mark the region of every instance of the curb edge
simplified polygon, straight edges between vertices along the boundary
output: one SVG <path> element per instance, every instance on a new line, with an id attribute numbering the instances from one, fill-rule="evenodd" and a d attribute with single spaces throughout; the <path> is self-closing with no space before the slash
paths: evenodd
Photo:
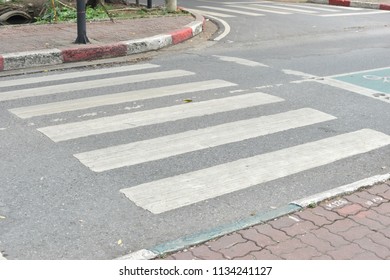
<path id="1" fill-rule="evenodd" d="M 369 187 L 381 183 L 385 182 L 390 179 L 390 173 L 387 174 L 377 175 L 357 181 L 353 183 L 334 188 L 328 191 L 323 192 L 297 200 L 291 202 L 286 205 L 270 211 L 250 217 L 245 219 L 208 230 L 184 237 L 158 245 L 150 249 L 143 249 L 115 259 L 116 260 L 150 260 L 155 259 L 169 253 L 182 250 L 211 240 L 255 225 L 264 223 L 301 210 L 313 203 L 318 203 L 325 200 L 345 194 L 353 192 L 365 187 Z"/>
<path id="2" fill-rule="evenodd" d="M 145 38 L 97 46 L 89 46 L 81 48 L 67 48 L 62 50 L 58 49 L 41 50 L 26 52 L 20 52 L 0 54 L 0 71 L 15 70 L 33 67 L 57 65 L 65 63 L 85 61 L 97 59 L 119 57 L 144 52 L 152 51 L 183 42 L 201 33 L 204 29 L 205 18 L 198 14 L 188 11 L 184 8 L 181 9 L 190 13 L 195 19 L 191 22 L 182 28 L 168 33 Z"/>

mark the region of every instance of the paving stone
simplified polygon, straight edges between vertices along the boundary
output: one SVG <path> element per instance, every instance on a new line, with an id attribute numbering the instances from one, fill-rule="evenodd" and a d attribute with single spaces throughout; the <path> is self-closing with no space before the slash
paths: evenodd
<path id="1" fill-rule="evenodd" d="M 353 194 L 345 196 L 344 198 L 352 203 L 355 203 L 360 205 L 365 208 L 369 208 L 370 207 L 374 204 L 374 205 L 378 205 L 373 203 L 368 203 L 368 200 L 363 198 L 362 198 L 355 193 L 353 193 Z"/>
<path id="2" fill-rule="evenodd" d="M 355 241 L 360 247 L 364 249 L 372 252 L 378 256 L 379 258 L 384 259 L 390 256 L 390 250 L 387 248 L 376 243 L 375 243 L 370 239 L 366 237 Z"/>
<path id="3" fill-rule="evenodd" d="M 340 220 L 336 221 L 330 225 L 327 225 L 323 227 L 334 233 L 338 234 L 346 231 L 353 227 L 355 227 L 359 225 L 354 221 L 350 219 L 342 219 L 344 220 Z"/>
<path id="4" fill-rule="evenodd" d="M 294 224 L 298 222 L 296 219 L 300 219 L 298 217 L 292 216 L 292 218 L 288 215 L 277 219 L 270 222 L 269 223 L 273 228 L 278 229 L 282 229 L 288 227 L 289 227 Z"/>
<path id="5" fill-rule="evenodd" d="M 348 260 L 352 259 L 356 256 L 360 254 L 365 253 L 365 251 L 356 244 L 349 244 L 340 247 L 333 251 L 329 251 L 327 254 L 331 256 L 333 259 L 338 260 Z"/>
<path id="6" fill-rule="evenodd" d="M 281 242 L 290 239 L 290 237 L 284 232 L 283 231 L 274 229 L 274 228 L 267 224 L 262 224 L 254 227 L 258 232 L 268 236 L 269 237 L 276 242 Z"/>
<path id="7" fill-rule="evenodd" d="M 347 205 L 344 207 L 340 208 L 336 210 L 335 211 L 341 216 L 346 216 L 353 215 L 364 209 L 361 205 L 355 203 L 353 204 Z"/>
<path id="8" fill-rule="evenodd" d="M 246 241 L 241 235 L 237 233 L 233 233 L 222 237 L 214 241 L 206 242 L 208 243 L 205 244 L 209 246 L 211 250 L 215 251 L 219 251 L 222 249 L 229 248 L 235 245 L 236 244 L 246 242 Z"/>
<path id="9" fill-rule="evenodd" d="M 312 260 L 332 260 L 332 258 L 330 256 L 326 255 L 322 254 L 324 255 L 316 256 L 318 257 L 313 257 Z"/>
<path id="10" fill-rule="evenodd" d="M 351 258 L 351 260 L 378 260 L 382 259 L 378 257 L 378 256 L 371 252 L 364 252 L 360 254 L 358 254 L 356 255 Z"/>
<path id="11" fill-rule="evenodd" d="M 390 228 L 388 227 L 383 229 L 382 229 L 377 232 L 379 232 L 383 234 L 385 236 L 390 239 Z"/>
<path id="12" fill-rule="evenodd" d="M 175 260 L 196 260 L 200 258 L 196 258 L 191 252 L 191 250 L 187 250 L 189 251 L 183 251 L 176 253 L 171 256 L 173 256 Z"/>
<path id="13" fill-rule="evenodd" d="M 297 216 L 303 220 L 309 221 L 318 226 L 321 226 L 332 223 L 330 221 L 324 217 L 316 214 L 312 211 L 307 211 L 307 209 L 304 210 L 304 211 L 296 213 Z"/>
<path id="14" fill-rule="evenodd" d="M 373 232 L 373 231 L 368 228 L 369 227 L 364 226 L 360 225 L 362 226 L 353 227 L 344 232 L 338 234 L 340 234 L 345 239 L 352 242 L 358 239 L 360 239 Z"/>
<path id="15" fill-rule="evenodd" d="M 324 241 L 328 241 L 333 247 L 337 248 L 337 247 L 349 244 L 350 242 L 346 240 L 342 237 L 329 231 L 329 230 L 325 228 L 321 228 L 317 230 L 315 230 L 311 233 L 313 234 Z"/>
<path id="16" fill-rule="evenodd" d="M 343 198 L 336 198 L 331 200 L 322 202 L 321 205 L 323 207 L 327 210 L 333 210 L 333 211 L 343 207 L 349 204 L 350 204 L 350 202 Z"/>
<path id="17" fill-rule="evenodd" d="M 367 237 L 371 239 L 374 242 L 380 245 L 387 247 L 389 250 L 390 248 L 390 238 L 387 237 L 383 234 L 379 232 L 374 232 L 372 233 L 367 235 Z"/>
<path id="18" fill-rule="evenodd" d="M 234 260 L 255 260 L 255 257 L 253 255 L 249 254 L 248 255 L 241 257 L 236 257 L 232 259 Z"/>
<path id="19" fill-rule="evenodd" d="M 380 195 L 383 197 L 387 200 L 390 200 L 390 187 L 389 190 L 382 194 Z"/>
<path id="20" fill-rule="evenodd" d="M 288 235 L 292 237 L 296 237 L 294 236 L 305 234 L 315 229 L 318 229 L 318 226 L 314 225 L 312 222 L 306 221 L 302 221 L 304 222 L 300 222 L 296 223 L 289 227 L 283 229 L 286 233 Z"/>
<path id="21" fill-rule="evenodd" d="M 212 251 L 207 245 L 202 245 L 197 247 L 196 247 L 191 250 L 193 255 L 197 258 L 199 259 L 208 260 L 221 260 L 225 259 L 223 255 L 221 253 Z"/>
<path id="22" fill-rule="evenodd" d="M 318 237 L 314 234 L 313 233 L 309 233 L 301 236 L 297 236 L 302 242 L 315 248 L 320 252 L 322 253 L 326 253 L 326 252 L 331 250 L 335 250 L 335 249 L 330 242 L 322 239 Z"/>
<path id="23" fill-rule="evenodd" d="M 271 239 L 271 238 L 264 234 L 259 233 L 255 228 L 251 228 L 249 229 L 240 231 L 240 233 L 244 239 L 250 240 L 256 243 L 256 245 L 260 247 L 264 247 L 273 244 L 275 244 L 275 241 Z"/>
<path id="24" fill-rule="evenodd" d="M 299 248 L 290 253 L 284 254 L 281 255 L 282 258 L 289 260 L 310 260 L 315 257 L 319 257 L 323 254 L 320 253 L 314 248 L 310 246 L 306 246 L 308 247 Z"/>
<path id="25" fill-rule="evenodd" d="M 390 186 L 386 184 L 380 184 L 369 188 L 368 187 L 366 191 L 374 195 L 381 195 L 386 192 L 390 190 Z"/>
<path id="26" fill-rule="evenodd" d="M 269 250 L 264 249 L 260 251 L 251 252 L 250 255 L 254 257 L 257 260 L 282 260 L 282 258 L 271 253 Z"/>
<path id="27" fill-rule="evenodd" d="M 244 243 L 239 243 L 228 248 L 224 248 L 218 251 L 224 255 L 227 259 L 232 259 L 236 257 L 242 257 L 248 254 L 253 251 L 257 251 L 263 249 L 259 247 L 252 241 L 248 241 Z"/>
<path id="28" fill-rule="evenodd" d="M 371 202 L 375 204 L 379 204 L 383 202 L 384 202 L 384 198 L 380 196 L 376 195 L 374 195 L 366 191 L 361 191 L 363 192 L 357 192 L 356 195 L 362 198 L 367 200 L 367 202 Z"/>
<path id="29" fill-rule="evenodd" d="M 321 216 L 332 222 L 343 218 L 335 212 L 328 210 L 321 206 L 317 206 L 316 208 L 308 210 L 313 212 L 313 214 L 320 216 Z M 322 205 L 321 203 L 320 205 Z"/>
<path id="30" fill-rule="evenodd" d="M 273 254 L 279 256 L 281 256 L 283 254 L 288 254 L 293 252 L 299 248 L 307 247 L 308 246 L 299 240 L 300 239 L 295 238 L 294 239 L 290 239 L 279 243 L 277 244 L 268 246 L 267 249 L 268 250 Z"/>
<path id="31" fill-rule="evenodd" d="M 384 223 L 389 222 L 390 222 L 390 218 L 387 217 L 382 215 L 377 214 L 375 211 L 365 211 L 357 214 L 358 215 L 350 216 L 349 218 L 362 225 L 366 225 L 369 229 L 374 230 L 378 230 L 383 228 L 387 226 L 386 225 L 379 222 L 378 220 L 382 217 L 385 217 L 381 219 Z M 388 221 L 384 219 L 385 218 L 389 219 L 388 220 Z M 368 217 L 370 216 L 371 218 Z"/>
<path id="32" fill-rule="evenodd" d="M 384 215 L 390 217 L 390 203 L 382 203 L 382 204 L 378 206 L 373 208 L 373 210 L 374 210 L 379 213 Z"/>

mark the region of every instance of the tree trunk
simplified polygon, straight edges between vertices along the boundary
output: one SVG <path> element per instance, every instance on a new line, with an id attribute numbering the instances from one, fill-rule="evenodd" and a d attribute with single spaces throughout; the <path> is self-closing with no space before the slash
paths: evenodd
<path id="1" fill-rule="evenodd" d="M 166 6 L 168 12 L 175 12 L 177 9 L 177 0 L 165 0 Z"/>

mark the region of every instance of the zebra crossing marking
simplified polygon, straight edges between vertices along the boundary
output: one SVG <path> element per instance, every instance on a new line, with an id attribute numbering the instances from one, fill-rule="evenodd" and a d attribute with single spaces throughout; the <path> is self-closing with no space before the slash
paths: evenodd
<path id="1" fill-rule="evenodd" d="M 241 11 L 230 9 L 217 7 L 207 6 L 199 6 L 199 8 L 215 10 L 219 11 L 223 11 L 233 13 L 244 15 L 251 16 L 264 16 L 264 14 L 261 14 L 249 12 Z"/>
<path id="2" fill-rule="evenodd" d="M 209 15 L 217 17 L 226 18 L 233 18 L 237 16 L 220 13 L 214 12 L 204 10 L 192 9 L 192 8 L 187 10 L 204 15 Z"/>
<path id="3" fill-rule="evenodd" d="M 285 15 L 292 14 L 288 12 L 277 11 L 264 8 L 256 7 L 252 7 L 236 5 L 229 5 L 229 7 L 241 9 L 245 9 L 250 10 L 262 12 L 271 13 Z"/>
<path id="4" fill-rule="evenodd" d="M 224 56 L 216 55 L 212 55 L 217 58 L 218 58 L 223 61 L 229 62 L 233 62 L 241 65 L 253 67 L 269 67 L 269 66 L 258 62 L 245 59 L 236 57 Z"/>
<path id="5" fill-rule="evenodd" d="M 157 214 L 172 210 L 243 189 L 310 169 L 322 166 L 343 159 L 371 151 L 385 146 L 390 145 L 390 136 L 380 132 L 368 129 L 361 130 L 332 137 L 264 154 L 231 162 L 200 170 L 126 188 L 120 190 L 124 195 L 138 206 L 151 212 Z"/>
<path id="6" fill-rule="evenodd" d="M 276 6 L 269 5 L 257 4 L 252 5 L 252 6 L 268 8 L 273 9 L 280 9 L 290 11 L 301 13 L 310 14 L 315 14 L 319 12 L 313 11 L 312 11 L 300 9 L 288 7 Z"/>
<path id="7" fill-rule="evenodd" d="M 256 92 L 256 93 L 247 94 L 206 101 L 194 102 L 187 104 L 178 105 L 137 112 L 118 115 L 79 122 L 71 123 L 40 128 L 38 130 L 55 142 L 69 140 L 103 133 L 123 130 L 143 126 L 178 120 L 187 118 L 207 115 L 252 107 L 262 105 L 274 103 L 283 101 L 283 99 L 270 95 Z"/>
<path id="8" fill-rule="evenodd" d="M 117 67 L 101 69 L 83 71 L 79 72 L 75 72 L 58 74 L 53 74 L 45 76 L 28 78 L 17 79 L 11 80 L 1 81 L 0 87 L 7 87 L 14 86 L 47 82 L 59 81 L 67 79 L 86 77 L 101 75 L 106 74 L 120 73 L 124 72 L 142 70 L 156 68 L 160 67 L 159 65 L 151 64 L 139 64 L 135 65 Z"/>
<path id="9" fill-rule="evenodd" d="M 96 96 L 43 104 L 9 109 L 10 112 L 22 119 L 59 113 L 75 111 L 83 109 L 95 108 L 101 106 L 112 105 L 134 101 L 163 97 L 193 92 L 202 91 L 226 87 L 232 86 L 236 86 L 236 84 L 222 80 L 214 79 L 216 80 L 209 80 L 205 81 L 179 84 L 168 86 L 131 91 L 105 95 Z"/>
<path id="10" fill-rule="evenodd" d="M 52 95 L 60 93 L 67 93 L 73 91 L 94 89 L 108 86 L 113 85 L 121 85 L 154 80 L 167 79 L 192 75 L 196 74 L 188 71 L 180 70 L 171 70 L 169 71 L 165 71 L 142 74 L 139 74 L 121 77 L 109 78 L 79 82 L 48 86 L 36 88 L 31 88 L 27 89 L 4 92 L 0 96 L 0 101 L 6 101 L 30 97 L 44 96 L 48 95 Z"/>
<path id="11" fill-rule="evenodd" d="M 336 119 L 335 117 L 309 108 L 304 108 L 297 110 L 256 118 L 223 124 L 215 126 L 156 138 L 92 151 L 77 154 L 73 155 L 82 163 L 93 171 L 100 172 L 123 167 L 165 158 L 194 151 L 201 150 L 226 144 L 245 140 L 274 133 Z"/>
<path id="12" fill-rule="evenodd" d="M 330 14 L 320 15 L 318 16 L 325 17 L 335 17 L 348 16 L 367 15 L 378 14 L 389 13 L 389 11 L 381 10 L 377 10 L 379 11 L 369 11 L 354 13 L 348 13 L 334 14 Z"/>

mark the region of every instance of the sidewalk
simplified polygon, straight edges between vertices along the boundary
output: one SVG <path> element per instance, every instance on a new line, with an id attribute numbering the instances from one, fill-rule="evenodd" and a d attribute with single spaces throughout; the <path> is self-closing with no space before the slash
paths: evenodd
<path id="1" fill-rule="evenodd" d="M 159 258 L 170 260 L 299 260 L 390 260 L 390 180 L 371 187 L 361 189 L 355 192 L 320 202 L 318 205 L 310 205 L 303 209 L 260 224 L 225 235 L 197 246 L 188 248 L 170 255 L 164 254 Z"/>
<path id="2" fill-rule="evenodd" d="M 87 35 L 91 43 L 84 45 L 74 44 L 77 34 L 77 23 L 64 23 L 36 25 L 32 24 L 24 25 L 6 25 L 0 26 L 0 71 L 10 70 L 80 61 L 123 56 L 155 50 L 182 42 L 198 34 L 203 31 L 204 17 L 198 15 L 158 17 L 126 20 L 117 20 L 113 23 L 109 21 L 87 22 Z"/>

